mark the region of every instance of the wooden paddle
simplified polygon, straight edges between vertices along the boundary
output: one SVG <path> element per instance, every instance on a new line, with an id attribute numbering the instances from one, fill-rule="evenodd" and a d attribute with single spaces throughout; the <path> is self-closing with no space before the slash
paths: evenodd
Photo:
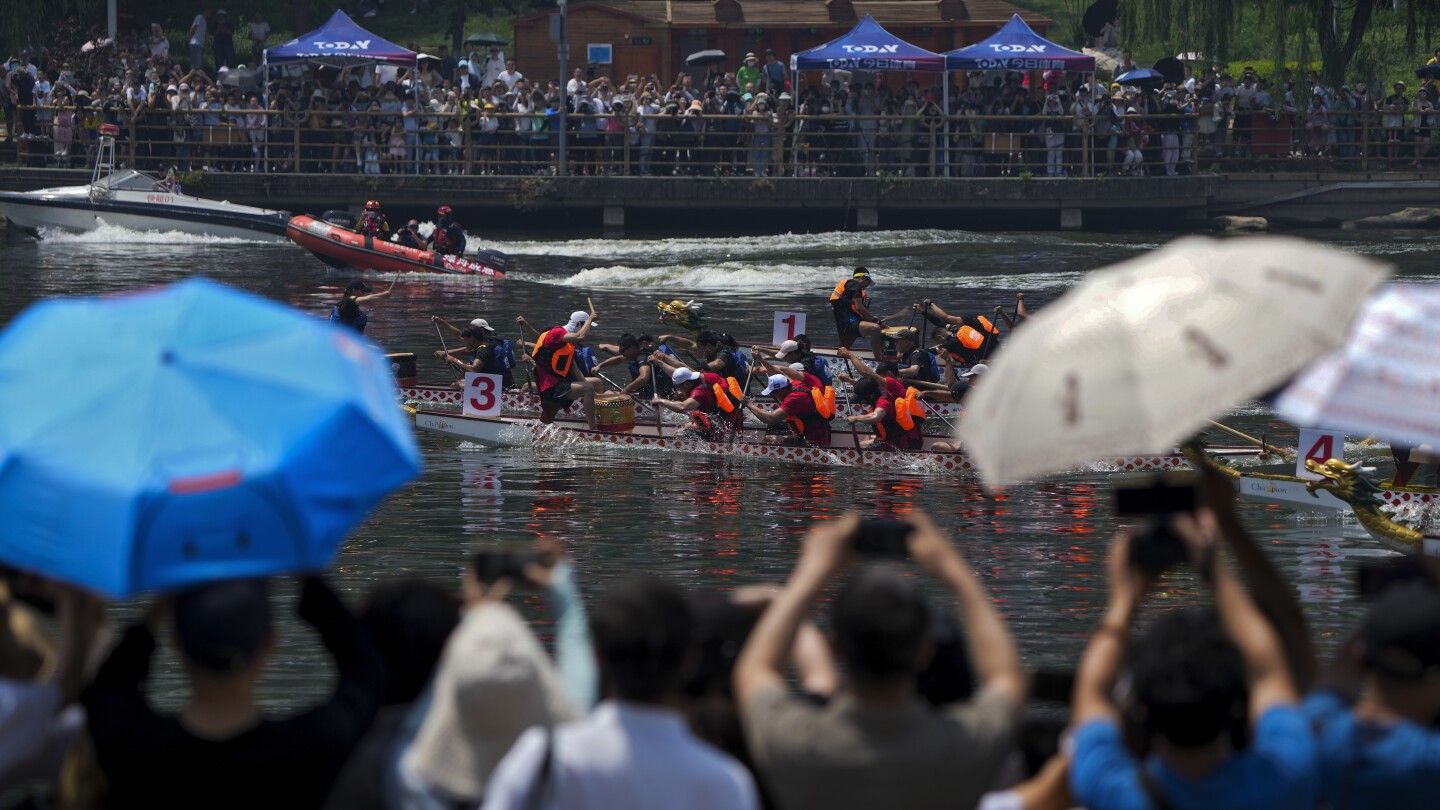
<path id="1" fill-rule="evenodd" d="M 1277 447 L 1257 438 L 1214 420 L 1206 420 L 1211 426 L 1232 436 L 1256 445 L 1266 452 L 1273 452 L 1284 457 L 1294 457 L 1298 452 L 1294 449 Z"/>
<path id="2" fill-rule="evenodd" d="M 532 378 L 530 371 L 530 364 L 525 363 L 524 359 L 528 357 L 533 361 L 533 355 L 525 349 L 526 343 L 524 336 L 524 331 L 522 327 L 520 337 L 521 339 L 519 345 L 521 352 L 521 365 L 524 367 L 527 381 L 527 390 L 533 388 L 537 398 L 540 392 L 538 386 Z"/>

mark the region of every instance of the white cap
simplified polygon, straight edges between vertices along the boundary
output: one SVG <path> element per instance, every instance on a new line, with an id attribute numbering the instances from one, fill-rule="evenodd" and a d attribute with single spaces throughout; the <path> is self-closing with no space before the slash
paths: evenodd
<path id="1" fill-rule="evenodd" d="M 778 389 L 790 386 L 790 379 L 782 374 L 769 375 L 766 387 L 762 390 L 761 395 L 766 396 L 770 395 Z"/>
<path id="2" fill-rule="evenodd" d="M 676 369 L 672 374 L 672 385 L 678 385 L 687 382 L 701 379 L 701 375 L 697 372 L 687 367 L 682 367 Z"/>
<path id="3" fill-rule="evenodd" d="M 778 351 L 775 357 L 782 360 L 787 358 L 791 354 L 799 351 L 799 346 L 797 342 L 793 340 L 786 340 L 779 345 Z"/>
<path id="4" fill-rule="evenodd" d="M 565 328 L 567 332 L 573 334 L 578 332 L 583 326 L 585 322 L 589 317 L 589 313 L 584 311 L 575 311 L 570 317 L 570 321 L 566 324 Z M 591 323 L 592 327 L 597 326 L 597 324 Z"/>
<path id="5" fill-rule="evenodd" d="M 797 362 L 790 364 L 790 368 L 797 371 L 799 371 L 803 373 L 807 371 L 802 363 Z"/>
<path id="6" fill-rule="evenodd" d="M 988 364 L 980 363 L 973 366 L 958 376 L 966 378 L 982 376 L 989 371 Z"/>
<path id="7" fill-rule="evenodd" d="M 470 326 L 479 328 L 491 332 L 495 332 L 496 330 L 490 326 L 486 320 L 482 318 L 477 318 L 470 321 Z"/>

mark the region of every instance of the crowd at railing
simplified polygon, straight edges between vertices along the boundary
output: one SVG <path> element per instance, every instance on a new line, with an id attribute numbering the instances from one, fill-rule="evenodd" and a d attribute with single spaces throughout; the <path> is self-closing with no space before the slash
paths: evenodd
<path id="1" fill-rule="evenodd" d="M 1222 128 L 1205 113 L 1097 115 L 1084 117 L 1033 115 L 848 115 L 780 113 L 708 115 L 691 114 L 568 115 L 567 173 L 578 176 L 935 177 L 1178 175 L 1237 165 L 1239 161 L 1313 157 L 1341 167 L 1384 170 L 1440 163 L 1440 145 L 1434 138 L 1440 114 L 1401 113 L 1397 123 L 1368 116 L 1334 117 L 1320 125 L 1295 115 L 1266 113 L 1237 117 Z M 18 142 L 17 161 L 23 166 L 65 168 L 90 164 L 101 124 L 114 119 L 121 127 L 116 149 L 121 165 L 147 170 L 295 173 L 517 175 L 556 174 L 559 139 L 558 117 L 552 113 L 496 113 L 484 109 L 427 112 L 413 125 L 394 113 L 366 110 L 349 112 L 266 110 L 257 101 L 248 107 L 192 111 L 149 109 L 117 120 L 103 108 L 35 107 L 21 110 L 35 115 L 34 135 Z"/>

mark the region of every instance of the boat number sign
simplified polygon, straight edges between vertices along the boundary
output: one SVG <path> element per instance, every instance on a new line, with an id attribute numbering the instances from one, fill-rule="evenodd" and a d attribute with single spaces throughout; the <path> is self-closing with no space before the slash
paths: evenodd
<path id="1" fill-rule="evenodd" d="M 805 313 L 779 311 L 774 313 L 774 322 L 772 336 L 772 344 L 777 346 L 787 340 L 793 340 L 797 334 L 805 334 L 806 326 L 806 317 Z"/>
<path id="2" fill-rule="evenodd" d="M 467 372 L 464 381 L 463 412 L 464 416 L 489 417 L 498 417 L 501 413 L 502 376 L 498 375 L 472 372 Z"/>
<path id="3" fill-rule="evenodd" d="M 1306 469 L 1306 461 L 1313 460 L 1318 464 L 1323 464 L 1330 459 L 1343 460 L 1345 436 L 1344 431 L 1332 431 L 1316 429 L 1301 429 L 1298 446 L 1303 452 L 1297 457 L 1296 468 L 1296 476 L 1303 479 L 1314 480 L 1323 477 Z"/>
<path id="4" fill-rule="evenodd" d="M 163 194 L 147 194 L 146 198 L 147 202 L 154 203 L 168 204 L 173 203 L 174 199 L 172 196 Z"/>

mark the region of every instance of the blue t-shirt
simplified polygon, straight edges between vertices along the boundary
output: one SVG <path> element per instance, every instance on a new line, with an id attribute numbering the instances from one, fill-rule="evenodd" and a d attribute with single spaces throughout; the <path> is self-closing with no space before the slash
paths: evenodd
<path id="1" fill-rule="evenodd" d="M 1435 806 L 1437 789 L 1440 785 L 1440 732 L 1405 721 L 1383 724 L 1358 722 L 1349 706 L 1335 693 L 1320 691 L 1307 697 L 1302 707 L 1317 740 L 1320 767 L 1319 784 L 1320 798 L 1334 808 Z"/>
<path id="2" fill-rule="evenodd" d="M 1195 781 L 1174 773 L 1153 755 L 1143 763 L 1153 781 L 1175 810 L 1314 810 L 1317 778 L 1316 751 L 1306 720 L 1298 707 L 1278 706 L 1267 711 L 1258 722 L 1251 747 L 1232 756 L 1206 777 Z M 1112 720 L 1095 720 L 1081 727 L 1076 735 L 1070 774 L 1071 791 L 1077 802 L 1091 810 L 1155 810 L 1138 776 L 1141 765 L 1125 746 L 1120 729 Z"/>

